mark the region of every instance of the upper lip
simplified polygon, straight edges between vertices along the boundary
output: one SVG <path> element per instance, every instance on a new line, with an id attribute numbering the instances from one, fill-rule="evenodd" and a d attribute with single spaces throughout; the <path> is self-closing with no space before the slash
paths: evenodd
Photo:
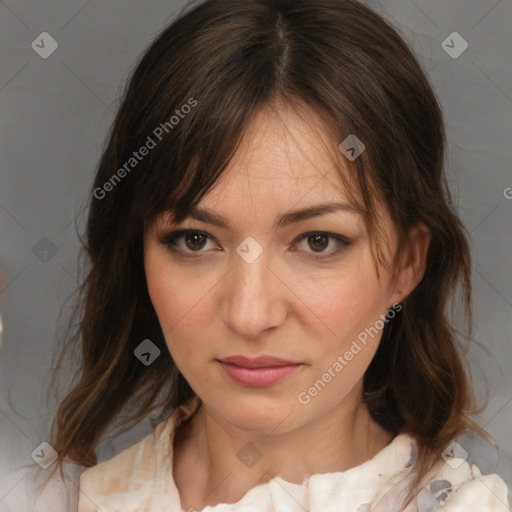
<path id="1" fill-rule="evenodd" d="M 226 358 L 220 359 L 221 362 L 226 363 L 233 364 L 241 367 L 250 368 L 276 367 L 283 366 L 295 365 L 302 364 L 292 361 L 280 359 L 272 356 L 261 356 L 254 358 L 250 358 L 243 356 L 232 356 Z"/>

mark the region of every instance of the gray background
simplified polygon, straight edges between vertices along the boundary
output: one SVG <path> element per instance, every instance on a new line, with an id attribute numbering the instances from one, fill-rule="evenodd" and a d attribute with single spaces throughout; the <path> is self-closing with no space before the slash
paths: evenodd
<path id="1" fill-rule="evenodd" d="M 83 215 L 74 226 L 75 214 L 85 206 L 94 171 L 124 83 L 138 56 L 185 2 L 154 0 L 145 2 L 133 0 L 0 0 L 0 263 L 6 279 L 0 305 L 4 328 L 0 356 L 0 482 L 13 468 L 32 462 L 31 453 L 45 438 L 56 405 L 47 394 L 58 312 L 63 307 L 62 322 L 67 319 L 69 303 L 64 304 L 82 277 L 77 265 L 78 237 L 84 228 Z M 506 456 L 512 452 L 512 374 L 511 311 L 512 307 L 511 244 L 512 177 L 511 170 L 512 68 L 512 0 L 393 0 L 365 2 L 390 20 L 413 47 L 430 76 L 444 109 L 448 137 L 447 170 L 452 191 L 461 215 L 471 234 L 475 299 L 475 340 L 470 349 L 478 397 L 484 398 L 486 385 L 489 391 L 489 404 L 477 421 L 494 437 L 501 449 L 498 471 L 508 480 L 512 467 Z M 146 422 L 109 445 L 101 444 L 100 459 L 108 458 L 151 431 Z M 31 43 L 46 30 L 60 45 L 52 55 L 43 60 L 31 47 Z M 440 45 L 455 30 L 470 44 L 467 50 L 455 60 Z M 44 259 L 37 248 L 48 243 L 44 236 L 57 248 Z"/>

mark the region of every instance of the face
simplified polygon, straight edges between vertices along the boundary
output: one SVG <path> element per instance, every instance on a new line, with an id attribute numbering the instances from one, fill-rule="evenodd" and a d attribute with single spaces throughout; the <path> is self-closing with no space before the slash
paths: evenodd
<path id="1" fill-rule="evenodd" d="M 276 118 L 269 110 L 261 110 L 255 116 L 240 147 L 225 172 L 199 205 L 223 220 L 225 226 L 204 215 L 189 217 L 182 224 L 173 226 L 171 213 L 161 216 L 144 237 L 144 259 L 148 290 L 163 331 L 170 354 L 183 375 L 211 413 L 232 427 L 246 431 L 279 434 L 301 427 L 340 407 L 352 407 L 360 397 L 363 376 L 378 346 L 387 309 L 400 300 L 388 271 L 381 266 L 377 274 L 362 216 L 357 212 L 344 208 L 321 214 L 293 216 L 291 212 L 333 203 L 349 204 L 349 199 L 326 148 L 318 137 L 322 122 L 313 115 L 307 121 L 283 107 Z M 389 241 L 385 245 L 389 259 L 396 248 L 395 233 L 387 213 L 382 209 L 382 222 Z M 259 368 L 248 368 L 249 362 L 225 361 L 234 355 L 252 359 L 268 355 L 288 362 L 252 361 Z M 338 150 L 336 141 L 331 141 L 333 156 Z"/>

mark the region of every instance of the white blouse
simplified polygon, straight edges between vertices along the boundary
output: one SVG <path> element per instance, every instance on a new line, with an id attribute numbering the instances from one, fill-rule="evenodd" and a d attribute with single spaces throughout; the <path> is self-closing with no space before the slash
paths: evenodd
<path id="1" fill-rule="evenodd" d="M 206 506 L 202 512 L 396 512 L 406 493 L 406 488 L 413 476 L 412 471 L 416 456 L 416 441 L 408 434 L 401 434 L 370 460 L 358 466 L 342 472 L 312 475 L 302 484 L 294 484 L 277 477 L 248 491 L 237 503 Z M 197 398 L 179 408 L 166 420 L 158 424 L 152 434 L 110 459 L 86 470 L 80 478 L 79 512 L 182 512 L 179 495 L 172 474 L 173 437 L 177 427 L 194 413 L 200 404 Z M 461 459 L 452 458 L 449 463 L 442 461 L 429 478 L 430 485 L 422 490 L 408 507 L 407 512 L 461 511 L 504 512 L 509 511 L 506 483 L 497 475 L 482 475 L 477 467 Z"/>
<path id="2" fill-rule="evenodd" d="M 203 512 L 397 512 L 407 493 L 407 485 L 412 480 L 417 451 L 416 439 L 406 434 L 399 434 L 383 449 L 367 462 L 342 472 L 312 475 L 301 484 L 291 483 L 276 477 L 249 490 L 238 502 L 204 507 Z M 199 399 L 195 398 L 174 411 L 167 419 L 159 423 L 149 435 L 111 458 L 83 471 L 75 481 L 80 484 L 68 486 L 66 508 L 46 503 L 47 508 L 36 506 L 26 510 L 36 511 L 121 512 L 198 512 L 194 510 L 182 511 L 179 494 L 172 475 L 173 439 L 177 427 L 194 413 L 200 405 Z M 496 474 L 482 475 L 478 467 L 460 458 L 455 457 L 439 463 L 429 474 L 427 484 L 405 510 L 409 512 L 510 512 L 507 484 Z M 0 500 L 0 512 L 25 512 L 23 508 L 3 508 Z M 70 506 L 73 499 L 78 503 L 77 508 Z"/>

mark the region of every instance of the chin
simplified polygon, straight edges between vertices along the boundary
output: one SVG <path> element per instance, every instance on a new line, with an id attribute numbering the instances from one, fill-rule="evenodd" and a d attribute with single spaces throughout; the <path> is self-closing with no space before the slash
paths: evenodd
<path id="1" fill-rule="evenodd" d="M 245 432 L 264 435 L 273 434 L 283 434 L 294 429 L 289 420 L 293 419 L 296 420 L 296 414 L 292 413 L 299 410 L 295 404 L 289 404 L 281 397 L 277 395 L 276 396 L 260 397 L 251 397 L 247 396 L 238 398 L 230 397 L 218 404 L 217 413 L 221 418 L 235 428 Z"/>
<path id="2" fill-rule="evenodd" d="M 266 436 L 272 433 L 273 435 L 284 433 L 290 429 L 281 430 L 282 426 L 278 424 L 283 421 L 283 417 L 275 417 L 267 412 L 263 411 L 250 414 L 245 413 L 240 415 L 234 416 L 231 412 L 230 416 L 225 416 L 224 419 L 235 428 L 241 431 L 257 435 L 262 435 Z M 279 425 L 278 429 L 275 428 Z"/>

